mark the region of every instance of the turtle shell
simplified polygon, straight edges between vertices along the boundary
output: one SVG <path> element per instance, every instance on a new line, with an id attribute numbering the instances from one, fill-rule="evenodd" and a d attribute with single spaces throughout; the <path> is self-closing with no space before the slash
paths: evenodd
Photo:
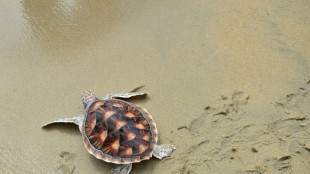
<path id="1" fill-rule="evenodd" d="M 149 159 L 151 157 L 157 142 L 157 129 L 155 123 L 152 119 L 151 115 L 147 112 L 147 110 L 137 105 L 117 99 L 112 99 L 110 100 L 99 100 L 95 102 L 90 106 L 86 115 L 83 121 L 82 130 L 82 134 L 85 146 L 89 153 L 93 154 L 97 158 L 109 162 L 117 164 L 125 164 L 134 163 Z"/>

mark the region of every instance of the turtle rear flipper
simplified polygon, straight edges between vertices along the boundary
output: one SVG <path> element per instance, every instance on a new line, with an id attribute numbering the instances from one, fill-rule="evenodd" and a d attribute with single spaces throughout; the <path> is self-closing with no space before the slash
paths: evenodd
<path id="1" fill-rule="evenodd" d="M 161 145 L 156 145 L 156 146 L 153 152 L 153 156 L 159 159 L 163 159 L 162 158 L 170 156 L 175 149 L 176 149 L 175 146 L 167 144 L 163 144 Z"/>
<path id="2" fill-rule="evenodd" d="M 121 164 L 119 165 L 115 166 L 117 167 L 112 168 L 111 173 L 114 174 L 129 174 L 132 168 L 132 164 Z"/>

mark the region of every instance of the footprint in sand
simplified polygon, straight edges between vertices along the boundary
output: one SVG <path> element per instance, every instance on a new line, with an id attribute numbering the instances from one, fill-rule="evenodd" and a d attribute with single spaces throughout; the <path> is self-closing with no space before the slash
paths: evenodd
<path id="1" fill-rule="evenodd" d="M 62 161 L 58 162 L 60 163 L 58 168 L 54 171 L 58 174 L 73 174 L 75 169 L 74 160 L 76 158 L 76 154 L 63 151 L 63 152 L 60 153 L 60 157 L 62 158 Z"/>
<path id="2" fill-rule="evenodd" d="M 307 149 L 308 145 L 307 146 L 305 142 L 309 141 L 310 133 L 310 129 L 308 125 L 310 124 L 310 108 L 309 110 L 310 102 L 310 94 L 309 96 L 310 88 L 310 84 L 308 81 L 305 87 L 300 88 L 294 93 L 289 94 L 283 99 L 278 102 L 276 102 L 276 106 L 283 115 L 284 118 L 276 121 L 269 126 L 275 130 L 273 131 L 284 131 L 289 134 L 289 138 L 293 141 L 297 141 L 303 148 Z"/>
<path id="3" fill-rule="evenodd" d="M 310 89 L 310 85 L 308 82 L 305 87 L 301 87 L 294 93 L 287 94 L 286 97 L 277 102 L 276 101 L 276 106 L 281 110 L 285 112 L 285 114 L 291 114 L 309 115 L 310 113 L 309 107 L 310 103 L 310 97 L 309 93 Z"/>
<path id="4" fill-rule="evenodd" d="M 283 156 L 278 159 L 275 163 L 275 168 L 279 170 L 289 172 L 286 170 L 290 170 L 291 166 L 291 158 L 293 158 L 289 155 L 285 155 L 287 156 Z"/>
<path id="5" fill-rule="evenodd" d="M 241 91 L 237 91 L 239 92 L 234 92 L 231 97 L 221 96 L 220 102 L 219 106 L 207 106 L 205 109 L 206 113 L 199 117 L 195 119 L 189 124 L 188 129 L 193 135 L 200 135 L 204 130 L 207 124 L 211 122 L 213 123 L 217 123 L 222 121 L 223 120 L 232 120 L 239 119 L 241 115 L 245 113 L 244 112 L 240 107 L 247 104 L 250 97 L 245 93 Z"/>
<path id="6" fill-rule="evenodd" d="M 294 93 L 289 94 L 275 104 L 274 118 L 278 119 L 267 123 L 259 124 L 247 119 L 247 115 L 254 114 L 247 106 L 250 96 L 241 91 L 233 93 L 231 96 L 221 96 L 219 105 L 206 106 L 204 113 L 194 119 L 186 126 L 182 126 L 177 130 L 183 135 L 188 133 L 190 143 L 186 149 L 182 149 L 179 153 L 178 159 L 172 162 L 185 167 L 176 169 L 171 173 L 202 173 L 202 171 L 210 171 L 210 173 L 234 173 L 243 174 L 276 173 L 304 173 L 303 169 L 309 167 L 310 151 L 310 127 L 308 126 L 310 123 L 310 92 L 310 82 L 306 87 L 300 88 Z"/>
<path id="7" fill-rule="evenodd" d="M 234 124 L 235 121 L 239 122 L 244 115 L 245 114 L 244 107 L 247 104 L 250 97 L 246 93 L 239 91 L 234 93 L 230 96 L 221 96 L 219 100 L 219 104 L 214 106 L 209 106 L 205 108 L 205 112 L 199 117 L 191 121 L 189 125 L 179 127 L 178 130 L 183 132 L 181 134 L 187 133 L 191 134 L 191 145 L 188 149 L 184 149 L 181 153 L 181 157 L 173 163 L 180 163 L 180 165 L 185 167 L 176 169 L 173 173 L 194 173 L 200 173 L 206 169 L 210 170 L 218 168 L 217 164 L 223 161 L 228 162 L 240 159 L 237 157 L 238 149 L 231 146 L 232 140 L 240 134 L 243 134 L 251 130 L 253 126 L 246 123 L 238 124 Z"/>

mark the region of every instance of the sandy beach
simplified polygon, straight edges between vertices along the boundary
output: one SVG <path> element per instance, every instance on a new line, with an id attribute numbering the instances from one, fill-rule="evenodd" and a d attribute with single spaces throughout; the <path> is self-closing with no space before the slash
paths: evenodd
<path id="1" fill-rule="evenodd" d="M 136 87 L 144 86 L 137 91 L 150 93 L 147 97 L 142 97 L 127 100 L 147 108 L 156 122 L 159 133 L 159 144 L 174 144 L 177 149 L 172 155 L 164 160 L 153 159 L 133 165 L 132 174 L 196 174 L 215 173 L 258 174 L 262 173 L 285 174 L 293 173 L 304 174 L 310 173 L 310 2 L 306 0 L 294 1 L 254 1 L 230 0 L 216 1 L 206 0 L 188 1 L 166 0 L 148 1 L 77 1 L 73 0 L 63 1 L 15 0 L 17 1 L 0 2 L 0 78 L 0 133 L 0 173 L 7 174 L 15 173 L 48 174 L 108 174 L 115 165 L 98 160 L 85 149 L 78 127 L 73 124 L 54 124 L 43 130 L 40 125 L 55 119 L 84 113 L 80 95 L 85 89 L 91 89 L 100 97 L 109 93 L 133 91 Z"/>

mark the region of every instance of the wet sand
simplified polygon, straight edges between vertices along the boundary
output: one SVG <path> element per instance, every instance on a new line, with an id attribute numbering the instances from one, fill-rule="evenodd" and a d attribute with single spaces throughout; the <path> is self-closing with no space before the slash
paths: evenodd
<path id="1" fill-rule="evenodd" d="M 214 1 L 103 1 L 60 1 L 42 2 L 38 0 L 20 0 L 0 3 L 0 61 L 0 103 L 1 107 L 0 138 L 0 173 L 109 173 L 114 165 L 105 163 L 88 154 L 76 125 L 67 124 L 52 125 L 47 129 L 41 129 L 41 124 L 54 119 L 83 113 L 80 93 L 87 89 L 92 89 L 99 96 L 115 92 L 127 92 L 139 86 L 144 85 L 139 91 L 148 91 L 149 97 L 129 100 L 148 109 L 156 121 L 159 131 L 159 143 L 170 143 L 178 147 L 172 156 L 164 160 L 153 159 L 133 165 L 132 174 L 157 173 L 173 174 L 178 173 L 190 174 L 211 173 L 306 173 L 310 171 L 310 67 L 310 5 L 309 1 Z"/>

